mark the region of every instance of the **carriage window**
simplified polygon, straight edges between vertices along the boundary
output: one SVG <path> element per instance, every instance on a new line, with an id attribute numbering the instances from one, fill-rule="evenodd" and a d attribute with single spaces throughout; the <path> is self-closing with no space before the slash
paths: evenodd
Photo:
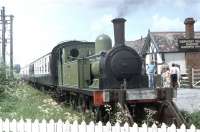
<path id="1" fill-rule="evenodd" d="M 78 57 L 79 53 L 79 51 L 75 48 L 70 50 L 70 55 L 73 57 Z"/>

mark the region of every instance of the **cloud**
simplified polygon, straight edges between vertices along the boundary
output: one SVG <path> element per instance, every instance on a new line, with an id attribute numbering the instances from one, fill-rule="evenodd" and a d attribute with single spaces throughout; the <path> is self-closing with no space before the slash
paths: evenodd
<path id="1" fill-rule="evenodd" d="M 95 40 L 96 36 L 102 33 L 105 33 L 113 37 L 113 31 L 112 26 L 111 19 L 117 16 L 121 16 L 126 15 L 129 19 L 131 13 L 139 11 L 142 11 L 137 14 L 143 13 L 148 14 L 145 18 L 148 22 L 144 23 L 146 24 L 151 23 L 151 29 L 160 31 L 167 30 L 184 30 L 183 20 L 178 17 L 173 18 L 166 15 L 168 13 L 168 9 L 164 16 L 160 15 L 155 15 L 151 17 L 151 12 L 154 7 L 160 11 L 164 7 L 168 6 L 177 7 L 177 13 L 179 9 L 186 14 L 193 14 L 190 16 L 199 16 L 200 8 L 199 9 L 200 4 L 199 0 L 0 0 L 2 2 L 0 4 L 6 6 L 6 10 L 7 14 L 14 14 L 14 43 L 15 48 L 14 52 L 17 63 L 27 63 L 31 60 L 49 52 L 52 47 L 56 45 L 57 42 L 63 39 L 70 39 L 72 38 L 88 40 Z M 196 27 L 200 27 L 200 23 L 198 21 L 195 25 Z M 139 19 L 137 23 L 141 23 L 141 26 L 145 26 Z M 142 28 L 140 27 L 140 30 L 136 31 L 136 32 L 140 33 Z M 150 16 L 152 22 L 148 20 Z M 159 13 L 165 13 L 164 11 Z M 130 31 L 133 33 L 134 31 Z"/>
<path id="2" fill-rule="evenodd" d="M 92 41 L 94 41 L 97 37 L 98 36 L 102 34 L 106 34 L 110 36 L 112 40 L 113 38 L 113 34 L 112 36 L 113 29 L 111 28 L 112 26 L 112 22 L 110 21 L 114 18 L 113 15 L 109 14 L 105 14 L 100 17 L 92 21 L 90 25 L 91 25 L 89 29 L 88 38 L 92 38 Z"/>
<path id="3" fill-rule="evenodd" d="M 175 31 L 179 30 L 179 31 L 184 29 L 184 25 L 182 20 L 179 19 L 181 18 L 176 17 L 178 18 L 174 18 L 172 19 L 165 16 L 160 16 L 156 14 L 156 16 L 155 14 L 152 18 L 151 30 L 162 31 Z"/>
<path id="4" fill-rule="evenodd" d="M 186 4 L 187 2 L 183 0 L 175 0 L 174 3 L 175 6 L 179 8 L 185 8 L 186 6 Z"/>
<path id="5" fill-rule="evenodd" d="M 196 31 L 200 31 L 200 21 L 196 21 L 194 27 L 195 32 Z"/>
<path id="6" fill-rule="evenodd" d="M 109 15 L 104 15 L 98 19 L 94 20 L 91 25 L 90 30 L 93 32 L 98 32 L 99 33 L 105 30 L 107 26 L 108 27 L 109 26 L 110 27 L 112 23 L 111 22 L 111 21 L 114 17 L 112 15 L 108 14 Z"/>
<path id="7" fill-rule="evenodd" d="M 184 19 L 183 20 L 178 17 L 174 18 L 170 18 L 165 16 L 160 16 L 156 14 L 156 16 L 155 14 L 152 18 L 151 30 L 158 31 L 183 31 L 185 30 Z M 194 25 L 194 29 L 195 31 L 199 31 L 200 29 L 200 20 L 194 20 L 196 21 Z M 194 19 L 196 19 L 195 17 Z"/>
<path id="8" fill-rule="evenodd" d="M 57 17 L 55 19 L 55 15 L 60 14 L 59 10 L 57 9 L 61 9 L 57 6 L 63 6 L 64 2 L 64 0 L 24 0 L 3 0 L 0 6 L 5 6 L 7 16 L 8 15 L 13 14 L 14 16 L 13 32 L 14 34 L 14 63 L 19 63 L 23 65 L 27 64 L 41 56 L 51 51 L 51 50 L 59 41 L 63 40 L 64 37 L 63 32 L 68 28 L 67 24 L 67 20 L 61 19 Z M 9 51 L 9 45 L 8 45 L 6 50 Z M 56 19 L 60 19 L 57 22 Z M 64 29 L 63 27 L 64 24 Z"/>
<path id="9" fill-rule="evenodd" d="M 107 9 L 111 10 L 112 14 L 112 15 L 116 16 L 123 17 L 136 12 L 141 9 L 146 11 L 150 10 L 154 8 L 162 8 L 162 6 L 171 5 L 169 6 L 185 11 L 187 8 L 187 12 L 195 12 L 199 10 L 199 6 L 197 6 L 200 2 L 199 0 L 16 0 L 3 0 L 3 5 L 4 3 L 7 5 L 12 5 L 12 9 L 13 8 L 21 7 L 23 5 L 24 8 L 32 6 L 31 8 L 35 8 L 35 11 L 39 10 L 37 9 L 41 7 L 44 9 L 38 9 L 42 11 L 46 10 L 43 8 L 52 8 L 52 9 L 56 7 L 68 7 L 68 6 L 76 8 L 80 7 L 81 8 L 88 8 L 92 10 L 96 10 Z M 189 9 L 188 11 L 188 7 L 194 7 Z"/>
<path id="10" fill-rule="evenodd" d="M 188 7 L 192 7 L 194 8 L 189 8 L 189 12 L 195 12 L 198 8 L 199 10 L 199 6 L 195 6 L 200 3 L 200 1 L 198 0 L 76 0 L 70 1 L 72 0 L 66 0 L 64 4 L 75 5 L 75 6 L 79 5 L 83 7 L 90 8 L 93 10 L 103 9 L 107 9 L 105 8 L 112 10 L 113 15 L 121 17 L 123 17 L 138 11 L 139 9 L 147 11 L 152 9 L 153 8 L 161 8 L 164 6 L 168 5 L 172 7 L 174 7 L 180 10 L 184 10 L 188 9 Z M 54 1 L 56 0 L 52 0 L 50 1 Z M 60 0 L 62 1 L 64 0 Z"/>

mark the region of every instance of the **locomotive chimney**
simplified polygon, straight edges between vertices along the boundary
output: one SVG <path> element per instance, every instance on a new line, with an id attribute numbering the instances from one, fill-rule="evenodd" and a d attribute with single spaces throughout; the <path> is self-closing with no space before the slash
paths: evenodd
<path id="1" fill-rule="evenodd" d="M 186 18 L 184 22 L 185 26 L 186 38 L 189 39 L 193 39 L 194 37 L 194 24 L 195 22 L 193 18 Z"/>
<path id="2" fill-rule="evenodd" d="M 125 45 L 125 24 L 124 24 L 126 20 L 123 18 L 116 18 L 112 20 L 114 28 L 114 32 L 115 46 L 121 46 Z"/>

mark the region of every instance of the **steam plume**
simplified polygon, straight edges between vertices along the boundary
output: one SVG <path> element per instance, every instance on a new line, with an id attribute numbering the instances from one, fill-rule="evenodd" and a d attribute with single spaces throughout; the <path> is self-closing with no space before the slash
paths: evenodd
<path id="1" fill-rule="evenodd" d="M 189 8 L 189 9 L 190 13 L 187 14 L 194 14 L 195 12 L 199 12 L 196 5 L 200 5 L 200 1 L 198 0 L 86 0 L 86 2 L 81 0 L 74 0 L 76 1 L 81 5 L 87 4 L 85 5 L 88 6 L 98 9 L 98 8 L 103 9 L 107 8 L 115 10 L 114 14 L 118 17 L 123 17 L 136 12 L 139 10 L 143 10 L 148 12 L 149 9 L 154 8 L 156 9 L 157 8 L 158 10 L 167 5 L 172 5 L 170 6 L 176 7 L 180 9 L 185 9 Z M 191 8 L 189 7 L 193 6 L 193 8 Z"/>

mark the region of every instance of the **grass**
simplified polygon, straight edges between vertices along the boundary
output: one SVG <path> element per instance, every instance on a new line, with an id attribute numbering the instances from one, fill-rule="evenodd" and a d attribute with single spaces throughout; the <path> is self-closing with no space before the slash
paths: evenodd
<path id="1" fill-rule="evenodd" d="M 50 96 L 42 92 L 32 88 L 30 85 L 24 84 L 23 85 L 19 85 L 14 88 L 9 88 L 4 91 L 4 92 L 5 93 L 0 96 L 0 117 L 4 119 L 6 118 L 13 119 L 18 119 L 16 120 L 22 119 L 20 118 L 26 119 L 28 118 L 33 120 L 36 119 L 42 120 L 43 119 L 49 120 L 52 119 L 56 120 L 60 119 L 64 121 L 68 120 L 68 121 L 72 122 L 75 120 L 81 121 L 84 120 L 88 121 L 87 115 L 83 114 L 84 113 L 79 113 L 66 106 L 63 104 L 59 104 L 53 100 Z"/>

